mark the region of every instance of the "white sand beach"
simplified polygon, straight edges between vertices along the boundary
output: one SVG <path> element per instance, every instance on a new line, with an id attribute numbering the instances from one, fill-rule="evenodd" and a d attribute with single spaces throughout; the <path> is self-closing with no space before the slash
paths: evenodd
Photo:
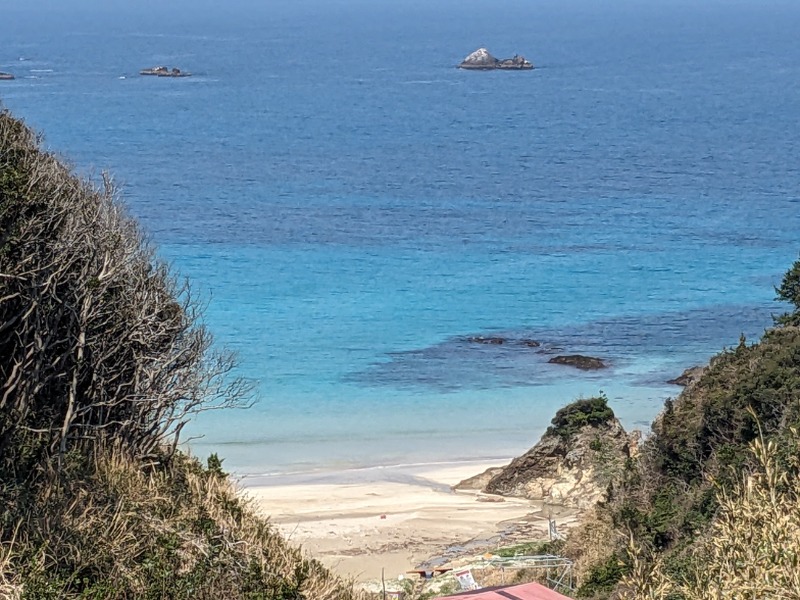
<path id="1" fill-rule="evenodd" d="M 512 539 L 512 530 L 531 538 L 545 539 L 548 521 L 541 513 L 541 505 L 526 500 L 480 496 L 475 492 L 452 492 L 450 486 L 499 464 L 470 462 L 373 469 L 304 476 L 263 485 L 259 482 L 246 482 L 243 490 L 286 536 L 338 573 L 361 582 L 379 579 L 383 568 L 387 578 L 395 578 L 430 558 L 443 555 L 450 548 L 449 556 L 469 551 L 482 552 L 497 546 L 503 538 Z"/>

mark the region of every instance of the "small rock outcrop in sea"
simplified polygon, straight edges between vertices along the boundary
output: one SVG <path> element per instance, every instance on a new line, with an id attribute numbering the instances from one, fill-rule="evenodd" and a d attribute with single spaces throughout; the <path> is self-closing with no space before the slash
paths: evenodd
<path id="1" fill-rule="evenodd" d="M 583 370 L 599 370 L 607 367 L 604 361 L 599 358 L 581 355 L 561 355 L 551 358 L 548 362 L 550 363 L 571 366 Z"/>
<path id="2" fill-rule="evenodd" d="M 467 338 L 467 342 L 474 343 L 492 345 L 501 345 L 507 343 L 508 339 L 503 337 L 495 336 L 490 336 L 486 337 L 482 336 L 471 336 Z"/>
<path id="3" fill-rule="evenodd" d="M 177 68 L 170 69 L 165 66 L 158 66 L 140 70 L 139 74 L 148 76 L 169 77 L 187 77 L 191 75 L 191 73 L 183 71 Z"/>
<path id="4" fill-rule="evenodd" d="M 0 72 L 0 80 L 12 80 L 16 78 L 13 74 L 5 72 Z"/>
<path id="5" fill-rule="evenodd" d="M 512 58 L 506 59 L 498 59 L 491 55 L 486 48 L 480 48 L 466 57 L 458 66 L 463 69 L 480 70 L 493 70 L 497 69 L 504 70 L 532 70 L 534 65 L 521 56 L 516 55 Z"/>
<path id="6" fill-rule="evenodd" d="M 576 401 L 558 411 L 551 425 L 535 446 L 503 468 L 493 469 L 458 484 L 455 489 L 481 489 L 485 493 L 539 500 L 570 507 L 587 508 L 604 498 L 609 485 L 623 470 L 626 460 L 638 453 L 638 445 L 641 434 L 637 431 L 627 434 L 615 416 L 604 397 Z"/>
<path id="7" fill-rule="evenodd" d="M 679 377 L 669 380 L 665 383 L 689 387 L 698 381 L 706 371 L 706 367 L 696 366 L 686 369 Z"/>
<path id="8" fill-rule="evenodd" d="M 517 345 L 529 348 L 538 348 L 542 344 L 535 340 L 527 338 L 518 339 L 500 336 L 482 336 L 470 336 L 466 338 L 466 341 L 470 343 L 488 345 Z"/>

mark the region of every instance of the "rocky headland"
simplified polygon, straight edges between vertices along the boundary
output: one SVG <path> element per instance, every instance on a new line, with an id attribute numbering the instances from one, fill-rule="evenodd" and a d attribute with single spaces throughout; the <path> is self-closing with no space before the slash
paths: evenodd
<path id="1" fill-rule="evenodd" d="M 486 48 L 480 48 L 470 54 L 459 64 L 459 68 L 471 70 L 531 70 L 534 68 L 533 64 L 520 55 L 515 55 L 514 57 L 506 59 L 498 59 L 491 55 Z"/>
<path id="2" fill-rule="evenodd" d="M 641 432 L 626 433 L 604 397 L 579 400 L 559 410 L 547 431 L 533 448 L 504 467 L 490 469 L 457 485 L 454 489 L 477 490 L 490 494 L 522 498 L 581 509 L 589 508 L 604 498 L 609 485 L 622 470 L 627 460 L 637 454 Z"/>
<path id="3" fill-rule="evenodd" d="M 688 387 L 696 383 L 706 371 L 708 367 L 699 366 L 695 366 L 687 369 L 679 376 L 669 380 L 665 383 Z"/>

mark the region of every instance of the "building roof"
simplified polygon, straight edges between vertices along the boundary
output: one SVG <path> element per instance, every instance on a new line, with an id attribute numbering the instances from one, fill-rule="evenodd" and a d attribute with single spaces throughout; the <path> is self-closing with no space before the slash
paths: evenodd
<path id="1" fill-rule="evenodd" d="M 568 597 L 558 593 L 538 583 L 526 583 L 526 584 L 507 586 L 500 586 L 465 592 L 440 598 L 440 600 L 452 599 L 461 600 L 570 600 Z"/>

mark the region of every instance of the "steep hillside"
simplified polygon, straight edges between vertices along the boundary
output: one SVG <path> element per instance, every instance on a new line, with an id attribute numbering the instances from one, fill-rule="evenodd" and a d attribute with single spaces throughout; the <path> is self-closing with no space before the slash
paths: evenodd
<path id="1" fill-rule="evenodd" d="M 0 111 L 0 598 L 181 598 L 346 599 L 354 597 L 352 590 L 288 544 L 235 495 L 215 456 L 206 468 L 177 450 L 179 432 L 193 413 L 210 408 L 245 404 L 250 400 L 246 383 L 231 377 L 232 357 L 213 352 L 209 335 L 199 323 L 197 306 L 187 288 L 179 284 L 117 202 L 108 179 L 101 190 L 74 176 L 60 160 L 41 149 L 36 135 L 5 111 Z"/>
<path id="2" fill-rule="evenodd" d="M 749 346 L 743 338 L 737 346 L 716 356 L 695 383 L 691 385 L 675 400 L 667 401 L 663 411 L 653 424 L 653 433 L 642 446 L 638 460 L 627 465 L 620 484 L 614 488 L 585 530 L 604 528 L 605 543 L 573 545 L 573 556 L 584 561 L 587 574 L 580 591 L 580 597 L 609 597 L 622 577 L 634 567 L 625 547 L 630 540 L 663 563 L 663 573 L 676 579 L 695 573 L 702 560 L 695 551 L 720 510 L 720 499 L 741 483 L 742 474 L 757 471 L 760 466 L 750 446 L 759 439 L 774 444 L 774 464 L 789 478 L 796 476 L 796 445 L 793 429 L 800 425 L 800 329 L 797 325 L 800 305 L 800 264 L 799 260 L 786 275 L 778 292 L 778 299 L 790 302 L 794 310 L 776 319 L 776 327 L 767 331 L 759 342 Z"/>

